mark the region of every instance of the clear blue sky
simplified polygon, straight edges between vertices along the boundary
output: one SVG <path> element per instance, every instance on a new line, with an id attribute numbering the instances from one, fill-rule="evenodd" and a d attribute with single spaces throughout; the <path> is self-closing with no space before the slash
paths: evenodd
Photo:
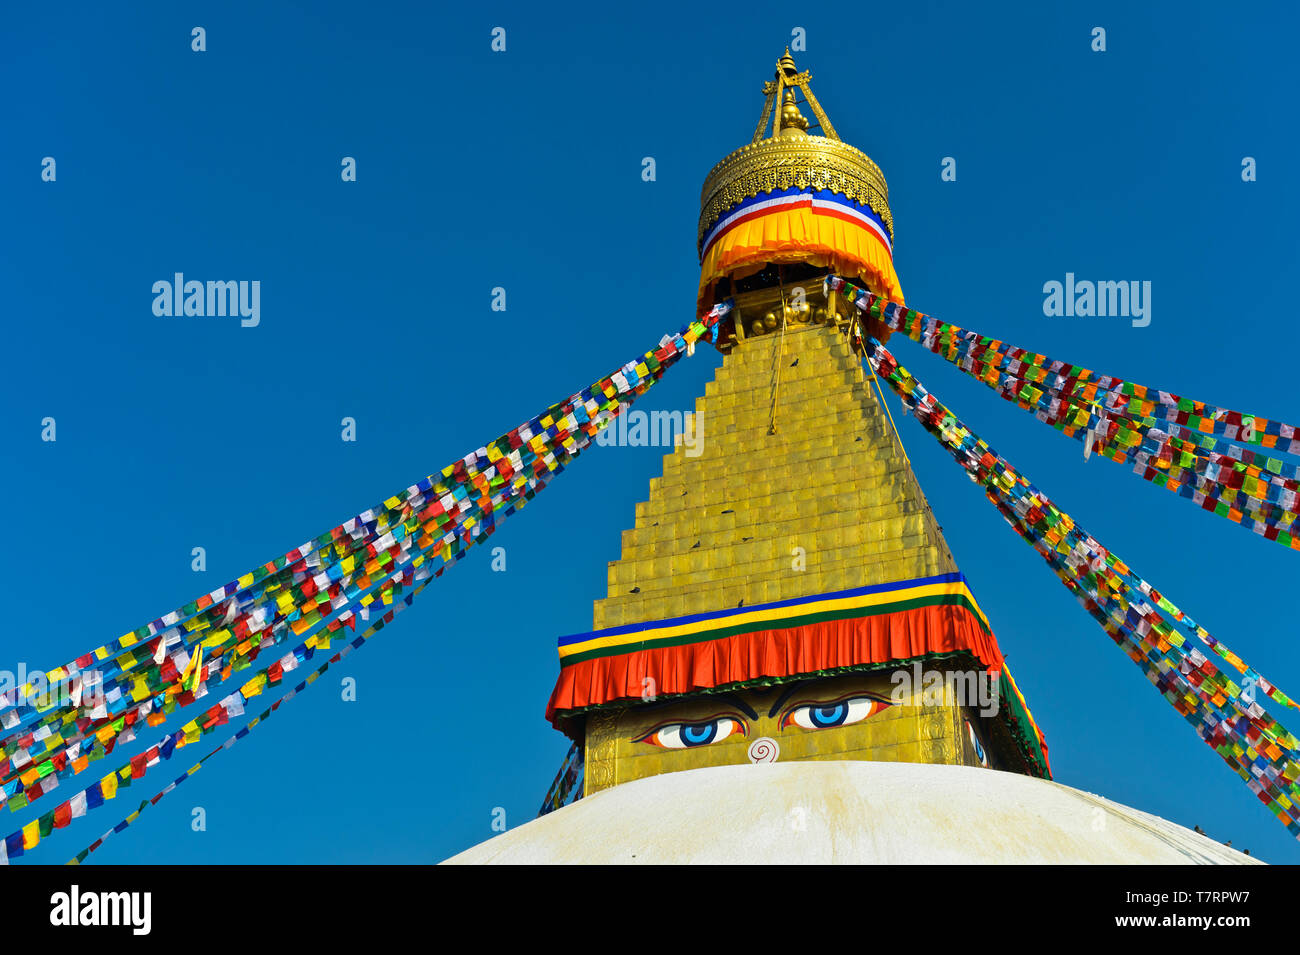
<path id="1" fill-rule="evenodd" d="M 0 550 L 0 668 L 55 666 L 275 556 L 461 455 L 648 347 L 691 315 L 698 270 L 694 244 L 700 185 L 712 164 L 750 137 L 762 105 L 759 90 L 796 26 L 806 29 L 807 51 L 796 56 L 842 137 L 866 150 L 886 172 L 897 226 L 896 265 L 910 304 L 940 317 L 1105 372 L 1274 418 L 1300 420 L 1293 375 L 1297 134 L 1283 105 L 1297 90 L 1294 11 L 1212 4 L 781 4 L 612 6 L 162 3 L 11 5 L 0 17 L 0 75 L 6 103 L 0 173 L 5 370 L 0 386 L 6 546 Z M 557 670 L 555 637 L 587 629 L 620 536 L 661 465 L 661 449 L 596 448 L 498 532 L 506 573 L 477 551 L 428 589 L 404 618 L 93 856 L 106 862 L 433 862 L 489 837 L 497 806 L 512 827 L 532 818 L 568 744 L 541 717 Z M 1206 831 L 1271 861 L 1300 862 L 1300 848 L 1158 694 L 914 421 L 899 421 L 917 472 L 1049 741 L 1057 780 Z M 908 341 L 893 350 L 935 393 L 1097 536 L 1284 689 L 1300 693 L 1293 586 L 1300 558 L 1094 457 Z M 154 317 L 151 284 L 180 271 L 192 278 L 260 280 L 262 323 Z M 1078 278 L 1152 281 L 1152 324 L 1043 316 L 1044 282 Z M 32 859 L 61 863 L 174 776 L 171 764 L 46 843 Z M 703 349 L 648 394 L 643 408 L 690 409 L 721 359 Z M 341 417 L 357 418 L 359 442 L 340 441 Z M 340 182 L 341 157 L 357 158 L 358 182 Z M 340 701 L 341 676 L 357 677 L 358 701 Z M 40 442 L 43 417 L 57 418 L 57 443 Z M 191 27 L 207 29 L 207 52 L 190 51 Z M 1258 182 L 1241 181 L 1242 157 L 1258 159 Z M 192 547 L 207 548 L 208 572 L 190 570 Z M 942 157 L 957 158 L 958 181 L 940 181 Z M 494 286 L 507 288 L 507 313 L 489 310 Z M 1107 52 L 1091 52 L 1092 27 L 1107 29 Z M 642 157 L 656 157 L 658 181 L 641 181 Z M 507 29 L 507 52 L 489 50 L 494 26 Z M 190 831 L 193 807 L 207 809 L 207 832 Z M 40 181 L 44 156 L 57 159 L 57 182 Z M 6 833 L 28 815 L 0 813 Z"/>

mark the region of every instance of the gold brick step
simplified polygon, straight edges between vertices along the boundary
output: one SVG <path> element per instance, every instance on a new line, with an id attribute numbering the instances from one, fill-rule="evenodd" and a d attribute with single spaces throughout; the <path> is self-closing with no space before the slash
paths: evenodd
<path id="1" fill-rule="evenodd" d="M 636 505 L 633 526 L 622 534 L 620 558 L 608 564 L 607 596 L 594 604 L 594 625 L 599 628 L 738 606 L 738 602 L 762 603 L 955 570 L 949 550 L 856 357 L 840 332 L 823 327 L 788 328 L 784 344 L 774 335 L 742 343 L 729 354 L 695 405 L 702 453 L 690 458 L 680 446 L 664 457 L 662 475 L 651 480 L 648 498 Z M 776 434 L 770 434 L 774 359 L 780 367 L 776 396 Z"/>

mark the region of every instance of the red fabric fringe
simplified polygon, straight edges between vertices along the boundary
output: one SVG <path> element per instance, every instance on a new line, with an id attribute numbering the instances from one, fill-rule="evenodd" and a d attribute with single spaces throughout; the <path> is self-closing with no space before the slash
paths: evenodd
<path id="1" fill-rule="evenodd" d="M 1004 661 L 993 635 L 984 631 L 971 611 L 958 606 L 935 606 L 776 630 L 759 631 L 680 646 L 648 649 L 582 661 L 563 668 L 546 709 L 546 718 L 556 726 L 564 712 L 619 700 L 642 698 L 648 676 L 657 695 L 674 695 L 769 677 L 787 677 L 844 667 L 901 661 L 926 655 L 969 651 L 991 672 L 1000 672 Z"/>

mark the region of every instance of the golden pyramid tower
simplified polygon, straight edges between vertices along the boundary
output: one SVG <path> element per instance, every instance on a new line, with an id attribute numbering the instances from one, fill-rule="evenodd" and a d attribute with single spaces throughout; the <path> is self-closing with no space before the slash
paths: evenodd
<path id="1" fill-rule="evenodd" d="M 893 226 L 884 176 L 869 156 L 841 141 L 787 50 L 766 85 L 764 111 L 751 142 L 720 161 L 704 181 L 699 229 L 701 315 L 724 298 L 735 302 L 715 340 L 726 358 L 696 405 L 693 427 L 665 461 L 609 569 L 607 595 L 595 603 L 592 632 L 560 639 L 561 671 L 547 717 L 584 747 L 584 794 L 667 772 L 748 762 L 844 760 L 983 766 L 1048 777 L 1047 748 L 1008 673 L 992 629 L 956 565 L 885 408 L 853 345 L 857 333 L 886 337 L 883 328 L 855 329 L 856 311 L 824 291 L 823 279 L 836 273 L 900 302 L 903 298 L 892 260 Z M 815 115 L 817 135 L 800 107 Z"/>

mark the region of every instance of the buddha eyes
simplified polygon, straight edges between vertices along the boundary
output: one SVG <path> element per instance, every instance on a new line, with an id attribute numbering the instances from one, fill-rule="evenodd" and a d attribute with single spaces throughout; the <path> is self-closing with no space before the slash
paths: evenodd
<path id="1" fill-rule="evenodd" d="M 864 721 L 889 707 L 889 703 L 870 696 L 859 694 L 828 702 L 815 702 L 793 706 L 780 717 L 780 728 L 797 727 L 808 730 L 816 730 L 851 725 Z M 746 721 L 738 716 L 718 716 L 703 721 L 665 723 L 634 741 L 674 750 L 706 746 L 720 742 L 734 735 L 747 736 L 748 732 Z"/>
<path id="2" fill-rule="evenodd" d="M 808 704 L 795 707 L 788 712 L 782 722 L 782 729 L 792 725 L 807 729 L 822 729 L 854 724 L 862 721 L 886 709 L 889 704 L 871 697 L 858 695 L 834 702 Z"/>
<path id="3" fill-rule="evenodd" d="M 703 746 L 718 742 L 736 733 L 745 734 L 745 726 L 738 720 L 731 717 L 720 717 L 697 723 L 675 723 L 664 725 L 638 740 L 669 749 L 682 749 Z"/>

